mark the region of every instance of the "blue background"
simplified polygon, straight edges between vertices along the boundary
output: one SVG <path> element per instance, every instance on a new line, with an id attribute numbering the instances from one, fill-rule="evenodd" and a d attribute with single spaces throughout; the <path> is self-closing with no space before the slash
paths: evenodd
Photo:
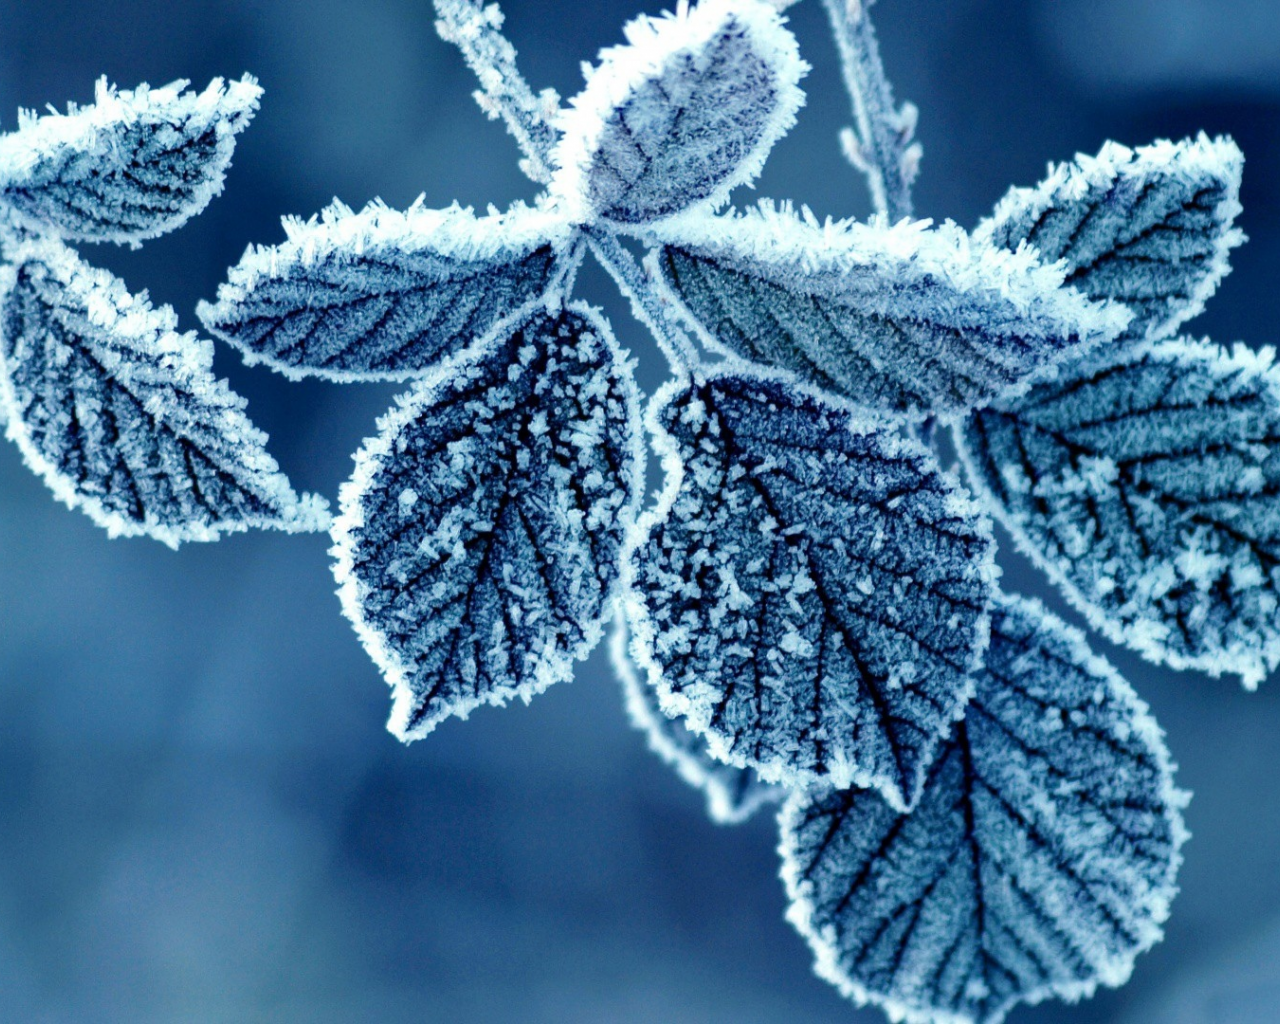
<path id="1" fill-rule="evenodd" d="M 383 731 L 388 692 L 338 610 L 323 537 L 243 536 L 174 553 L 148 540 L 110 541 L 82 515 L 56 505 L 8 444 L 0 448 L 0 1019 L 22 1021 L 697 1022 L 701 1024 L 877 1021 L 810 975 L 808 950 L 785 922 L 770 815 L 735 829 L 709 824 L 699 798 L 651 756 L 629 727 L 603 657 L 526 707 L 480 711 L 405 749 Z M 254 72 L 267 90 L 261 114 L 243 137 L 223 196 L 189 226 L 136 252 L 87 247 L 87 255 L 177 309 L 186 326 L 249 241 L 279 242 L 281 213 L 310 215 L 331 200 L 495 204 L 534 194 L 515 166 L 516 146 L 472 105 L 470 72 L 434 34 L 427 0 L 38 0 L 0 0 L 0 128 L 13 129 L 15 108 L 89 100 L 99 74 L 123 86 Z M 916 194 L 918 213 L 972 225 L 1012 183 L 1034 184 L 1047 163 L 1113 138 L 1132 144 L 1204 130 L 1233 134 L 1247 155 L 1242 225 L 1252 237 L 1195 333 L 1272 344 L 1280 311 L 1280 5 L 1268 0 L 887 0 L 876 8 L 886 63 L 900 95 L 919 103 L 925 158 Z M 1182 884 L 1164 944 L 1140 959 L 1132 983 L 1083 1005 L 1016 1009 L 1011 1021 L 1242 1024 L 1280 1020 L 1280 689 L 1273 680 L 1251 696 L 1231 681 L 1162 672 L 1099 642 L 1155 710 L 1194 797 Z M 221 350 L 218 359 L 298 486 L 333 495 L 394 388 L 288 383 Z M 799 127 L 775 149 L 758 192 L 809 203 L 820 215 L 866 214 L 864 185 L 841 160 L 834 136 L 849 112 L 819 4 L 806 0 L 791 15 L 812 71 Z M 508 28 L 531 81 L 575 93 L 581 60 L 616 41 L 637 0 L 510 0 Z M 579 290 L 604 305 L 653 386 L 662 363 L 599 272 L 584 272 Z M 1044 592 L 1035 575 L 1005 553 L 1009 588 Z"/>

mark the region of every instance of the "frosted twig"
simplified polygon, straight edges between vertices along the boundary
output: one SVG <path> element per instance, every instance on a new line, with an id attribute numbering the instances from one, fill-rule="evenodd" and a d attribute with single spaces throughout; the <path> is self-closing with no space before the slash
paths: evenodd
<path id="1" fill-rule="evenodd" d="M 591 231 L 586 232 L 591 251 L 630 301 L 633 313 L 650 331 L 675 371 L 689 370 L 699 365 L 701 360 L 696 349 L 686 333 L 675 321 L 669 308 L 656 292 L 646 273 L 612 233 L 605 231 Z"/>
<path id="2" fill-rule="evenodd" d="M 559 108 L 559 95 L 551 88 L 535 94 L 516 67 L 516 50 L 501 32 L 504 17 L 497 4 L 485 5 L 477 0 L 433 0 L 438 17 L 435 28 L 442 39 L 456 46 L 481 83 L 481 88 L 472 95 L 490 118 L 501 117 L 525 153 L 520 167 L 533 181 L 545 184 L 551 179 L 550 153 L 557 139 L 557 132 L 550 124 L 550 116 Z"/>
<path id="3" fill-rule="evenodd" d="M 876 210 L 893 222 L 912 215 L 911 186 L 917 174 L 921 153 L 920 144 L 912 142 L 918 113 L 914 104 L 895 105 L 891 87 L 885 75 L 868 9 L 873 0 L 824 0 L 841 56 L 846 84 L 852 98 L 857 128 L 842 132 L 843 149 L 851 163 L 866 175 Z"/>

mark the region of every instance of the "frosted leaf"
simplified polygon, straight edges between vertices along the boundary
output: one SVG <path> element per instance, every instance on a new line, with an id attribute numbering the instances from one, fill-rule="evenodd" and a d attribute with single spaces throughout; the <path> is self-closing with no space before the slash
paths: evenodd
<path id="1" fill-rule="evenodd" d="M 797 43 L 776 12 L 760 0 L 704 0 L 696 6 L 657 18 L 642 16 L 625 27 L 628 44 L 603 50 L 599 66 L 588 70 L 588 84 L 560 117 L 561 139 L 552 156 L 557 169 L 550 188 L 570 218 L 582 224 L 601 218 L 622 226 L 647 225 L 700 204 L 712 206 L 724 203 L 733 187 L 754 180 L 774 143 L 790 129 L 804 98 L 797 82 L 809 68 L 800 58 Z"/>
<path id="2" fill-rule="evenodd" d="M 184 540 L 213 540 L 223 533 L 261 526 L 304 532 L 327 528 L 329 518 L 321 498 L 298 498 L 264 447 L 266 439 L 244 416 L 244 401 L 212 374 L 212 344 L 175 331 L 176 320 L 170 308 L 152 309 L 144 297 L 130 295 L 119 279 L 86 265 L 59 241 L 47 240 L 15 248 L 13 265 L 0 269 L 2 349 L 0 353 L 0 402 L 8 416 L 7 435 L 18 444 L 27 462 L 65 504 L 81 508 L 112 535 L 147 534 L 173 546 Z"/>
<path id="3" fill-rule="evenodd" d="M 655 397 L 650 424 L 667 473 L 667 486 L 655 511 L 641 519 L 629 558 L 628 621 L 635 635 L 631 650 L 648 673 L 666 715 L 682 715 L 718 760 L 757 770 L 765 781 L 801 786 L 830 778 L 836 785 L 876 785 L 900 808 L 913 802 L 939 742 L 962 711 L 987 633 L 987 603 L 993 572 L 989 526 L 920 445 L 877 430 L 851 412 L 785 380 L 727 374 L 693 383 L 674 381 Z"/>
<path id="4" fill-rule="evenodd" d="M 810 215 L 764 205 L 740 216 L 691 215 L 660 234 L 664 244 L 655 257 L 662 287 L 684 306 L 706 344 L 757 362 L 785 367 L 811 382 L 876 410 L 916 415 L 959 413 L 1023 383 L 1028 375 L 1070 352 L 1118 335 L 1128 316 L 1120 309 L 1090 303 L 1073 290 L 1062 288 L 1061 270 L 1038 265 L 1030 252 L 1011 253 L 973 242 L 954 224 L 931 230 L 927 222 L 901 222 L 893 227 L 845 222 L 820 224 Z"/>
<path id="5" fill-rule="evenodd" d="M 686 783 L 705 794 L 708 816 L 718 824 L 737 824 L 748 821 L 761 807 L 783 800 L 788 792 L 782 787 L 763 783 L 752 769 L 730 766 L 707 754 L 705 741 L 687 728 L 683 721 L 670 718 L 661 712 L 654 690 L 639 678 L 627 653 L 628 638 L 625 623 L 620 616 L 616 622 L 610 646 L 611 660 L 623 690 L 628 715 L 634 727 L 646 734 L 649 749 L 674 768 Z"/>
<path id="6" fill-rule="evenodd" d="M 340 492 L 342 515 L 334 522 L 335 573 L 344 610 L 395 692 L 389 729 L 406 741 L 422 737 L 449 715 L 464 717 L 475 707 L 531 696 L 571 676 L 573 660 L 585 657 L 601 638 L 617 577 L 621 541 L 642 491 L 638 413 L 631 371 L 605 323 L 585 306 L 555 313 L 541 311 L 524 324 L 504 325 L 477 350 L 420 383 L 379 424 L 379 433 L 357 453 L 354 474 Z"/>
<path id="7" fill-rule="evenodd" d="M 1008 525 L 1020 546 L 1050 574 L 1097 630 L 1159 662 L 1216 674 L 1237 672 L 1250 688 L 1280 662 L 1280 398 L 1270 350 L 1258 355 L 1241 347 L 1230 356 L 1206 342 L 1180 341 L 1143 344 L 1087 362 L 1056 382 L 1039 386 L 1019 401 L 985 410 L 966 422 L 960 445 L 970 475 Z"/>
<path id="8" fill-rule="evenodd" d="M 974 234 L 1010 250 L 1025 242 L 1037 248 L 1045 262 L 1065 260 L 1068 282 L 1092 298 L 1122 301 L 1136 314 L 1125 336 L 1133 338 L 1166 338 L 1177 326 L 1199 313 L 1229 269 L 1228 252 L 1245 240 L 1233 223 L 1241 208 L 1238 197 L 1244 156 L 1229 138 L 1210 139 L 1202 133 L 1196 140 L 1163 141 L 1133 150 L 1109 141 L 1096 157 L 1079 156 L 1075 162 L 1052 167 L 1046 180 L 1033 189 L 1013 189 Z"/>
<path id="9" fill-rule="evenodd" d="M 221 189 L 235 144 L 235 135 L 245 128 L 258 107 L 261 90 L 250 76 L 228 83 L 216 78 L 202 93 L 185 91 L 186 80 L 153 89 L 143 84 L 133 91 L 118 91 L 103 78 L 97 84 L 95 104 L 64 113 L 22 114 L 18 131 L 0 137 L 0 204 L 16 212 L 25 226 L 40 232 L 52 231 L 68 239 L 135 243 L 171 231 L 202 210 Z"/>
<path id="10" fill-rule="evenodd" d="M 859 1003 L 872 1002 L 912 1024 L 996 1024 L 1018 1002 L 1034 1003 L 1053 996 L 1073 1000 L 1092 994 L 1098 983 L 1115 987 L 1127 981 L 1136 956 L 1160 940 L 1186 835 L 1179 812 L 1187 797 L 1172 786 L 1172 769 L 1161 732 L 1141 701 L 1107 663 L 1090 652 L 1082 636 L 1035 603 L 1001 596 L 994 609 L 990 647 L 965 718 L 937 758 L 916 810 L 903 816 L 868 791 L 796 793 L 781 813 L 783 874 L 792 905 L 787 915 L 816 953 L 815 971 Z"/>
<path id="11" fill-rule="evenodd" d="M 284 220 L 288 240 L 280 246 L 250 248 L 219 289 L 218 303 L 200 303 L 198 314 L 208 330 L 241 350 L 248 364 L 263 363 L 293 379 L 314 376 L 336 381 L 402 380 L 421 375 L 444 357 L 456 354 L 518 308 L 541 297 L 552 282 L 570 235 L 566 224 L 544 212 L 517 205 L 505 213 L 479 217 L 459 207 L 436 211 L 416 205 L 404 214 L 376 202 L 357 214 L 336 201 L 316 220 Z"/>

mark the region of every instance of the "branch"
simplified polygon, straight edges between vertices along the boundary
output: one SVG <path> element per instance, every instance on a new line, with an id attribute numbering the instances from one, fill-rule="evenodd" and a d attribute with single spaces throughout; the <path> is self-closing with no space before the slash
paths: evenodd
<path id="1" fill-rule="evenodd" d="M 559 95 L 551 88 L 536 95 L 516 67 L 516 50 L 501 32 L 504 16 L 496 3 L 484 6 L 480 0 L 433 0 L 437 15 L 436 29 L 442 39 L 458 47 L 467 63 L 480 81 L 481 88 L 472 95 L 491 119 L 501 117 L 525 153 L 520 168 L 535 182 L 546 184 L 551 178 L 550 154 L 559 135 L 549 122 L 559 107 Z"/>
<path id="2" fill-rule="evenodd" d="M 696 349 L 684 330 L 675 321 L 669 307 L 657 293 L 647 274 L 613 234 L 606 231 L 594 232 L 587 229 L 588 243 L 593 253 L 604 269 L 612 276 L 625 296 L 630 300 L 633 313 L 650 331 L 674 371 L 687 371 L 701 364 L 701 360 Z"/>
<path id="3" fill-rule="evenodd" d="M 852 98 L 857 128 L 843 131 L 842 141 L 846 156 L 867 178 L 876 210 L 893 223 L 912 215 L 911 186 L 917 174 L 921 153 L 920 144 L 913 142 L 918 110 L 910 102 L 897 107 L 880 58 L 878 46 L 868 9 L 873 0 L 823 0 L 828 12 L 842 61 L 846 84 Z"/>

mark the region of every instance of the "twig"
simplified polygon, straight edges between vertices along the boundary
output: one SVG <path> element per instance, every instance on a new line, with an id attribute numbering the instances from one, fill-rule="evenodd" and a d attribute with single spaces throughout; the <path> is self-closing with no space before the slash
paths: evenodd
<path id="1" fill-rule="evenodd" d="M 559 106 L 559 96 L 550 88 L 536 95 L 516 67 L 516 50 L 502 33 L 503 15 L 497 4 L 484 5 L 480 0 L 433 0 L 438 17 L 436 28 L 441 38 L 458 47 L 482 86 L 474 94 L 476 101 L 490 118 L 502 118 L 525 153 L 520 167 L 534 182 L 545 183 L 551 179 L 550 155 L 558 137 L 550 119 Z"/>
<path id="2" fill-rule="evenodd" d="M 675 321 L 668 307 L 656 292 L 646 273 L 612 233 L 606 231 L 596 232 L 587 229 L 588 244 L 596 258 L 617 283 L 625 296 L 630 300 L 633 313 L 650 331 L 675 372 L 688 371 L 700 365 L 701 359 L 689 337 Z"/>
<path id="3" fill-rule="evenodd" d="M 846 84 L 853 101 L 857 130 L 847 129 L 842 133 L 843 148 L 850 162 L 866 175 L 876 211 L 893 223 L 912 214 L 911 186 L 917 174 L 921 153 L 920 145 L 912 141 L 917 119 L 917 109 L 910 102 L 897 107 L 880 58 L 877 41 L 868 11 L 872 0 L 823 0 L 828 12 L 842 61 Z"/>

